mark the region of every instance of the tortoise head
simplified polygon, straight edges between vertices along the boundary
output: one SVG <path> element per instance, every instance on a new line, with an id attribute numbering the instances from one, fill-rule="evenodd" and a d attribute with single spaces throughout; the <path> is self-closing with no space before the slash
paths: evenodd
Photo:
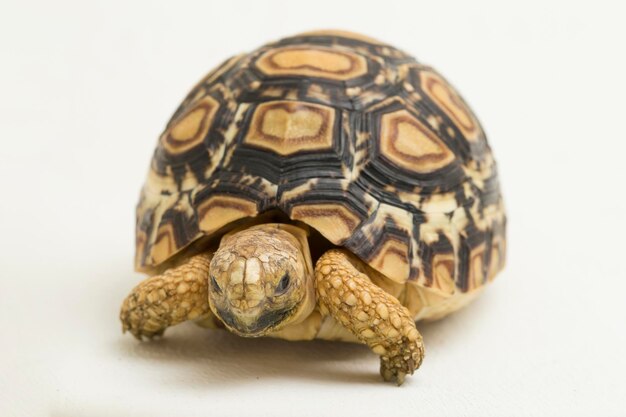
<path id="1" fill-rule="evenodd" d="M 212 311 L 225 325 L 231 331 L 241 336 L 252 337 L 262 336 L 281 329 L 287 325 L 300 322 L 311 313 L 315 305 L 315 298 L 309 251 L 306 239 L 298 236 L 298 229 L 303 235 L 305 232 L 293 226 L 266 224 L 253 227 L 227 235 L 223 238 L 210 264 L 209 293 L 209 301 Z"/>

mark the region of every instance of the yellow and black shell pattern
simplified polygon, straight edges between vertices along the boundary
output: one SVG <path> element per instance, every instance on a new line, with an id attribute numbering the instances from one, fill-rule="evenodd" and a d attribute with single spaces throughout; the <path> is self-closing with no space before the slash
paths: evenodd
<path id="1" fill-rule="evenodd" d="M 303 33 L 266 45 L 250 53 L 230 58 L 200 81 L 179 106 L 160 137 L 137 209 L 136 238 L 136 269 L 149 270 L 159 266 L 193 242 L 221 233 L 228 225 L 278 210 L 293 220 L 309 225 L 334 244 L 346 248 L 398 284 L 410 281 L 444 295 L 471 291 L 490 281 L 503 266 L 505 253 L 505 216 L 494 159 L 480 124 L 459 94 L 437 71 L 395 48 L 357 34 L 333 31 Z"/>

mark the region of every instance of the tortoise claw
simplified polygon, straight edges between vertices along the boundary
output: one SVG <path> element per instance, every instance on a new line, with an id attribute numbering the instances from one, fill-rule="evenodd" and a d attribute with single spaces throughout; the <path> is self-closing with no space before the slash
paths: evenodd
<path id="1" fill-rule="evenodd" d="M 404 383 L 405 379 L 406 373 L 402 371 L 398 371 L 398 372 L 396 375 L 396 382 L 397 386 L 401 386 Z"/>
<path id="2" fill-rule="evenodd" d="M 384 361 L 381 357 L 381 362 L 380 373 L 385 382 L 396 382 L 397 386 L 399 386 L 403 384 L 405 380 L 407 374 L 408 373 L 398 368 L 390 368 L 388 361 Z"/>
<path id="3" fill-rule="evenodd" d="M 380 373 L 383 378 L 384 381 L 389 382 L 393 381 L 393 374 L 392 370 L 388 368 L 385 364 L 381 362 L 381 364 Z"/>

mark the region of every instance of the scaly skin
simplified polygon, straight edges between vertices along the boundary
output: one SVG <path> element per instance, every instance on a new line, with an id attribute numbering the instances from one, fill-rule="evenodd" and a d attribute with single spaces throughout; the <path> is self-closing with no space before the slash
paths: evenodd
<path id="1" fill-rule="evenodd" d="M 381 375 L 387 381 L 396 381 L 398 385 L 403 384 L 406 374 L 412 374 L 421 364 L 424 354 L 423 341 L 407 309 L 395 298 L 372 283 L 366 275 L 358 271 L 353 262 L 360 262 L 341 250 L 329 250 L 318 260 L 315 273 L 317 300 L 323 314 L 329 314 L 349 330 L 381 357 Z"/>
<path id="2" fill-rule="evenodd" d="M 315 293 L 312 274 L 313 267 L 309 257 L 305 232 L 294 226 L 279 224 L 263 224 L 247 228 L 223 237 L 210 265 L 209 303 L 215 316 L 219 318 L 230 331 L 243 337 L 257 337 L 278 331 L 288 325 L 302 321 L 311 314 L 315 307 Z M 286 283 L 284 291 L 275 292 L 284 278 Z M 300 233 L 301 240 L 294 233 Z"/>
<path id="3" fill-rule="evenodd" d="M 394 297 L 372 282 L 368 276 L 369 267 L 345 250 L 330 250 L 320 257 L 316 265 L 314 277 L 305 272 L 304 253 L 295 238 L 274 224 L 244 230 L 223 241 L 218 252 L 219 256 L 207 253 L 194 256 L 181 265 L 141 282 L 124 301 L 120 315 L 124 331 L 128 330 L 138 339 L 162 334 L 167 327 L 189 320 L 212 314 L 209 302 L 214 302 L 230 315 L 233 321 L 247 318 L 246 314 L 252 318 L 249 327 L 257 332 L 252 336 L 262 336 L 286 324 L 296 323 L 310 314 L 316 301 L 321 313 L 332 316 L 381 357 L 381 374 L 386 381 L 396 381 L 398 385 L 403 384 L 406 374 L 412 374 L 421 364 L 424 353 L 422 339 L 408 310 Z M 260 331 L 255 330 L 255 320 L 262 320 L 265 314 L 295 303 L 297 314 L 276 315 L 276 321 L 264 324 Z M 285 291 L 276 295 L 274 289 L 285 275 L 288 270 L 291 281 Z M 263 279 L 259 295 L 249 287 L 246 292 L 230 290 L 232 285 L 253 286 Z M 221 289 L 209 283 L 210 273 L 214 281 L 220 281 Z M 246 329 L 240 330 L 230 329 L 243 336 L 247 336 Z M 232 309 L 234 304 L 247 307 L 241 311 Z M 264 306 L 262 311 L 256 312 L 262 301 Z M 291 246 L 276 248 L 290 242 Z"/>
<path id="4" fill-rule="evenodd" d="M 168 270 L 162 274 L 148 278 L 136 286 L 124 301 L 119 315 L 123 325 L 123 331 L 130 331 L 139 341 L 144 337 L 151 338 L 157 335 L 161 335 L 167 327 L 189 320 L 210 314 L 210 310 L 208 298 L 208 288 L 209 266 L 213 254 L 204 253 L 193 257 L 183 264 L 179 266 Z"/>

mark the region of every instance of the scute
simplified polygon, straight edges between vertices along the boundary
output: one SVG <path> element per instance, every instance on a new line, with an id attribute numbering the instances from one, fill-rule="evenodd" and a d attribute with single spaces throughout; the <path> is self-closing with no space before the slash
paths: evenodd
<path id="1" fill-rule="evenodd" d="M 141 270 L 154 269 L 196 241 L 223 233 L 230 225 L 277 210 L 316 229 L 332 243 L 344 246 L 394 282 L 412 281 L 443 296 L 473 291 L 492 279 L 504 264 L 506 241 L 504 208 L 499 188 L 496 166 L 480 123 L 456 90 L 436 71 L 394 48 L 361 35 L 321 30 L 286 38 L 226 61 L 195 86 L 172 117 L 158 143 L 137 209 L 136 267 Z"/>
<path id="2" fill-rule="evenodd" d="M 304 45 L 302 46 L 291 46 L 272 48 L 261 55 L 255 62 L 255 67 L 268 77 L 299 76 L 315 77 L 325 79 L 345 81 L 365 75 L 367 71 L 367 62 L 363 56 L 350 52 L 327 47 Z"/>
<path id="3" fill-rule="evenodd" d="M 335 115 L 335 110 L 331 107 L 298 101 L 278 100 L 259 104 L 255 109 L 242 142 L 243 145 L 265 149 L 281 156 L 291 155 L 305 151 L 318 151 L 332 148 L 333 142 L 333 131 Z"/>

